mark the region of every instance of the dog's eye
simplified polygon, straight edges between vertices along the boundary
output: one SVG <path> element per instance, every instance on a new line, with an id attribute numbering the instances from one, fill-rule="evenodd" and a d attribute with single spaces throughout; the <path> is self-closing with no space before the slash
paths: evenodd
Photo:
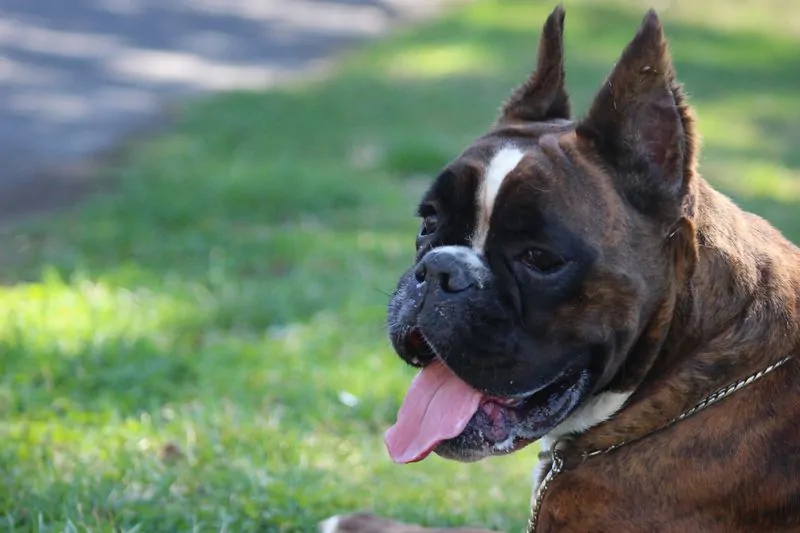
<path id="1" fill-rule="evenodd" d="M 567 263 L 560 256 L 550 251 L 538 248 L 530 248 L 523 253 L 519 258 L 522 263 L 529 268 L 543 274 L 550 274 L 555 272 L 562 268 Z"/>
<path id="2" fill-rule="evenodd" d="M 424 236 L 429 235 L 435 232 L 438 226 L 438 219 L 437 215 L 429 215 L 424 217 L 422 222 L 422 226 L 420 230 L 420 236 Z"/>

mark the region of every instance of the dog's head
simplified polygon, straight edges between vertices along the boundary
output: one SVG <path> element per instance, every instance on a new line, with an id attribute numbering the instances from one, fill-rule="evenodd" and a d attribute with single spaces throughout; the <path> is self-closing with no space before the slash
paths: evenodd
<path id="1" fill-rule="evenodd" d="M 423 369 L 413 382 L 394 427 L 387 432 L 386 441 L 393 458 L 400 463 L 419 460 L 433 450 L 445 457 L 466 461 L 512 451 L 542 437 L 609 391 L 627 394 L 647 370 L 668 327 L 677 292 L 693 264 L 696 250 L 692 223 L 695 151 L 692 117 L 676 79 L 661 25 L 654 11 L 649 12 L 582 119 L 571 121 L 569 100 L 564 85 L 563 46 L 564 9 L 558 7 L 546 21 L 541 36 L 536 71 L 511 95 L 493 126 L 442 170 L 419 204 L 420 228 L 416 239 L 417 261 L 400 279 L 389 306 L 389 334 L 396 352 L 408 363 Z"/>

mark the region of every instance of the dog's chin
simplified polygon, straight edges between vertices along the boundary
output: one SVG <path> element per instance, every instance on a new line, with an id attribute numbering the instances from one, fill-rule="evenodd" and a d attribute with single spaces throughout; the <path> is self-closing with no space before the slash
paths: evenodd
<path id="1" fill-rule="evenodd" d="M 572 372 L 544 389 L 521 401 L 487 398 L 482 404 L 460 435 L 440 443 L 432 450 L 438 455 L 447 459 L 462 462 L 475 462 L 490 456 L 506 455 L 515 452 L 540 439 L 565 420 L 582 405 L 590 391 L 590 379 L 587 371 Z"/>

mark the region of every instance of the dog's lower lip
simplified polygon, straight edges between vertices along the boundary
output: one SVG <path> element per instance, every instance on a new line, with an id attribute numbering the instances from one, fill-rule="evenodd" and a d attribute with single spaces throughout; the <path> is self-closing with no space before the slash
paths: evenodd
<path id="1" fill-rule="evenodd" d="M 571 378 L 576 374 L 572 371 L 564 371 L 545 385 L 533 390 L 512 396 L 508 398 L 512 403 L 517 401 L 521 404 L 531 399 L 537 395 L 545 391 L 549 391 L 560 386 L 565 386 L 572 380 Z"/>
<path id="2" fill-rule="evenodd" d="M 543 391 L 549 391 L 558 386 L 568 381 L 566 377 L 570 374 L 566 374 L 560 376 L 546 385 L 533 391 L 515 395 L 502 397 L 492 396 L 487 397 L 486 401 L 492 402 L 508 408 L 518 408 L 522 407 L 530 400 Z"/>

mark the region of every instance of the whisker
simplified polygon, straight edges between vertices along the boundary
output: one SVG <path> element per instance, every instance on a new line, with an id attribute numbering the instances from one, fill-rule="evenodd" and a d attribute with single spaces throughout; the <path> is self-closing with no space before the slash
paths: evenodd
<path id="1" fill-rule="evenodd" d="M 379 288 L 372 286 L 374 287 L 371 287 L 373 290 L 381 294 L 390 298 L 392 298 L 394 295 L 383 290 Z"/>

